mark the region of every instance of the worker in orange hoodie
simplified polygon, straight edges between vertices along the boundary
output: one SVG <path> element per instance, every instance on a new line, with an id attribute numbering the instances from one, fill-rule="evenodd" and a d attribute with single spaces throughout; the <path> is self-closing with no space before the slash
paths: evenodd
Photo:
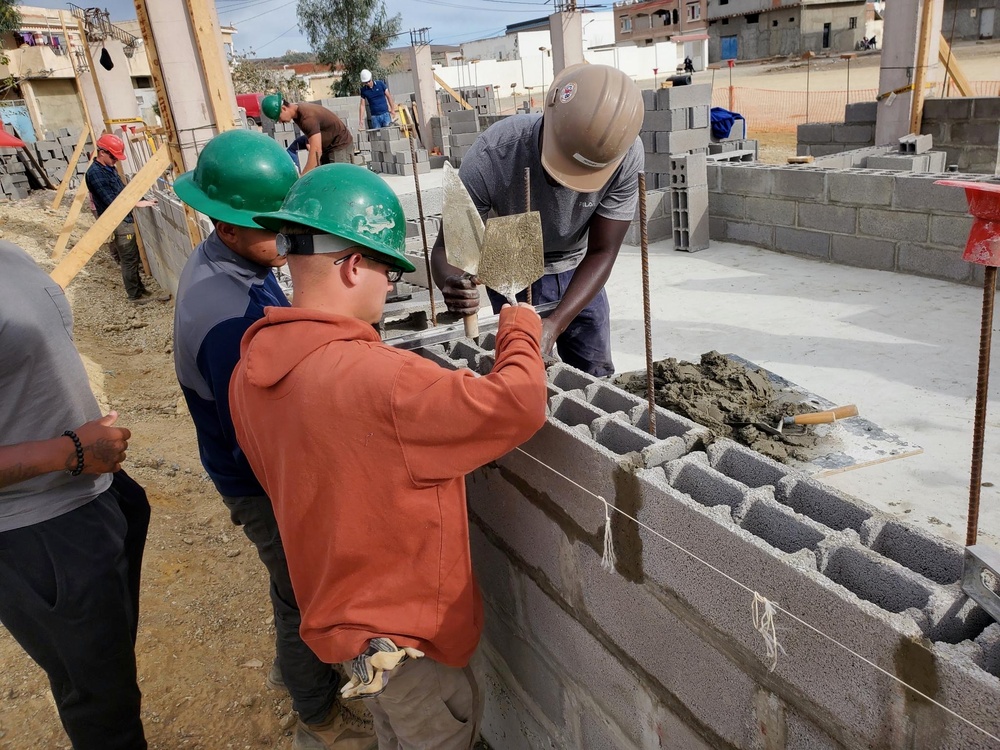
<path id="1" fill-rule="evenodd" d="M 376 330 L 391 284 L 414 267 L 403 253 L 405 229 L 401 204 L 382 178 L 358 166 L 338 164 L 318 167 L 295 183 L 278 212 L 254 217 L 261 226 L 278 232 L 278 248 L 288 254 L 295 295 L 292 308 L 270 308 L 243 338 L 240 362 L 231 380 L 231 409 L 238 440 L 274 507 L 302 617 L 301 636 L 323 661 L 344 664 L 352 678 L 344 690 L 345 698 L 363 698 L 373 715 L 380 749 L 423 748 L 470 750 L 476 738 L 483 707 L 482 691 L 469 663 L 483 631 L 483 609 L 470 558 L 464 474 L 512 450 L 533 435 L 545 421 L 546 383 L 540 350 L 541 322 L 533 308 L 524 304 L 501 310 L 493 372 L 480 378 L 468 370 L 449 371 L 415 354 L 383 345 Z"/>

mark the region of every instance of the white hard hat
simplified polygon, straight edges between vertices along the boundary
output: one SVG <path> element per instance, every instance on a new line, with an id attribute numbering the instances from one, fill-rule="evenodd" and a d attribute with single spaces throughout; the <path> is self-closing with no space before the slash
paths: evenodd
<path id="1" fill-rule="evenodd" d="M 360 74 L 360 79 L 362 83 L 366 83 L 372 80 L 372 75 L 371 71 L 367 69 L 363 69 Z"/>

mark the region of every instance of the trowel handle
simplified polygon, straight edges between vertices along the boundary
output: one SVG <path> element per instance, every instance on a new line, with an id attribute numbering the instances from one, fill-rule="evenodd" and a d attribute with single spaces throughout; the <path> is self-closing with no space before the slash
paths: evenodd
<path id="1" fill-rule="evenodd" d="M 825 411 L 803 414 L 785 418 L 785 423 L 802 425 L 831 423 L 841 419 L 857 416 L 859 412 L 856 405 L 850 404 Z"/>
<path id="2" fill-rule="evenodd" d="M 478 313 L 474 313 L 463 317 L 463 320 L 465 333 L 466 337 L 473 339 L 478 339 L 479 335 L 479 328 Z"/>

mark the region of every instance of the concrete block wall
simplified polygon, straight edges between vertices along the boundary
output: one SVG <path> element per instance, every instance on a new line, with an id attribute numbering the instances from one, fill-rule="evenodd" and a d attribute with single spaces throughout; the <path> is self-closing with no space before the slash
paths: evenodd
<path id="1" fill-rule="evenodd" d="M 386 174 L 412 175 L 415 169 L 419 174 L 431 171 L 427 149 L 416 148 L 416 161 L 414 161 L 409 139 L 405 137 L 398 126 L 388 126 L 383 128 L 363 131 L 363 151 L 366 155 L 369 168 L 374 172 Z"/>
<path id="2" fill-rule="evenodd" d="M 938 179 L 991 180 L 991 175 L 915 174 L 883 170 L 814 168 L 809 166 L 782 166 L 721 164 L 708 166 L 710 238 L 743 243 L 846 265 L 927 276 L 979 285 L 983 277 L 982 267 L 961 260 L 971 223 L 963 190 L 933 184 Z"/>
<path id="3" fill-rule="evenodd" d="M 947 152 L 949 164 L 956 164 L 961 172 L 995 174 L 1000 172 L 1000 160 L 998 154 L 1000 139 L 1000 97 L 973 97 L 966 98 L 928 99 L 924 105 L 921 133 L 932 135 L 936 148 L 943 149 Z"/>
<path id="4" fill-rule="evenodd" d="M 711 104 L 711 86 L 707 84 L 694 85 L 643 90 L 644 108 L 644 118 L 640 134 L 645 152 L 646 185 L 648 190 L 670 188 L 670 154 L 707 153 L 710 140 L 709 115 Z"/>
<path id="5" fill-rule="evenodd" d="M 497 110 L 497 100 L 495 87 L 491 85 L 463 87 L 454 90 L 473 108 L 477 114 L 495 114 Z M 443 114 L 464 110 L 464 107 L 447 92 L 442 89 L 437 94 L 439 111 Z"/>
<path id="6" fill-rule="evenodd" d="M 159 204 L 154 208 L 133 212 L 153 275 L 161 287 L 175 295 L 179 278 L 185 264 L 193 249 L 186 228 L 186 220 L 183 205 L 162 178 L 150 191 Z M 208 218 L 198 214 L 201 233 L 206 237 L 214 230 Z"/>
<path id="7" fill-rule="evenodd" d="M 68 168 L 68 164 L 83 128 L 62 128 L 54 133 L 45 132 L 45 138 L 26 144 L 26 149 L 30 150 L 40 168 L 45 171 L 53 184 L 58 185 L 63 179 Z M 44 187 L 44 179 L 21 149 L 0 147 L 0 201 L 25 198 L 29 190 Z M 88 139 L 85 149 L 75 168 L 75 173 L 70 182 L 71 189 L 78 186 L 90 164 L 87 157 L 93 150 L 93 143 Z"/>
<path id="8" fill-rule="evenodd" d="M 467 482 L 473 561 L 486 606 L 485 656 L 488 698 L 483 735 L 496 748 L 716 748 L 812 750 L 819 748 L 990 748 L 996 743 L 780 611 L 774 620 L 782 652 L 773 671 L 750 615 L 754 590 L 991 733 L 1000 732 L 1000 627 L 960 591 L 961 549 L 730 441 L 708 444 L 704 428 L 658 407 L 656 437 L 645 432 L 647 407 L 641 399 L 562 364 L 549 368 L 549 419 L 540 432 L 519 449 L 470 475 Z M 468 366 L 482 375 L 493 365 L 492 336 L 479 347 L 468 341 L 428 348 L 423 355 L 448 367 Z M 612 511 L 611 529 L 618 558 L 613 573 L 601 568 L 605 521 L 604 505 L 593 492 L 646 525 L 648 529 Z M 746 590 L 659 537 L 658 533 L 746 585 Z"/>

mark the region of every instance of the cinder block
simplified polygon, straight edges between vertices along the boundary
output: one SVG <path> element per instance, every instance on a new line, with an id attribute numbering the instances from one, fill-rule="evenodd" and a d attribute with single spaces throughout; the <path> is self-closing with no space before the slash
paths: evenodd
<path id="1" fill-rule="evenodd" d="M 711 192 L 709 195 L 709 201 L 710 215 L 725 218 L 744 219 L 746 215 L 745 210 L 745 203 L 747 199 L 741 195 L 733 195 L 717 192 Z"/>
<path id="2" fill-rule="evenodd" d="M 972 117 L 978 120 L 987 120 L 995 123 L 1000 122 L 1000 97 L 977 97 L 972 99 Z"/>
<path id="3" fill-rule="evenodd" d="M 923 135 L 909 134 L 899 138 L 899 152 L 905 154 L 922 154 L 930 150 L 933 145 L 933 140 L 932 136 L 928 134 Z"/>
<path id="4" fill-rule="evenodd" d="M 450 122 L 450 132 L 454 135 L 479 133 L 478 122 L 474 120 L 470 122 L 454 121 Z"/>
<path id="5" fill-rule="evenodd" d="M 722 164 L 718 166 L 720 177 L 720 191 L 727 194 L 745 195 L 770 196 L 772 191 L 773 177 L 778 170 L 771 168 L 756 166 Z"/>
<path id="6" fill-rule="evenodd" d="M 833 139 L 833 123 L 809 123 L 797 125 L 797 141 L 801 144 L 816 144 L 831 143 Z"/>
<path id="7" fill-rule="evenodd" d="M 966 283 L 975 283 L 972 274 L 974 265 L 962 260 L 962 252 L 957 248 L 939 248 L 921 244 L 902 242 L 897 247 L 897 261 L 898 269 L 903 272 Z"/>
<path id="8" fill-rule="evenodd" d="M 924 242 L 928 240 L 929 220 L 928 214 L 907 211 L 860 208 L 859 213 L 858 230 L 861 235 L 907 241 Z"/>
<path id="9" fill-rule="evenodd" d="M 835 206 L 804 202 L 798 205 L 798 227 L 847 234 L 855 234 L 857 227 L 857 209 L 852 207 Z"/>
<path id="10" fill-rule="evenodd" d="M 972 119 L 972 99 L 960 97 L 952 98 L 927 98 L 924 104 L 923 115 L 924 120 L 943 120 L 947 119 L 962 120 Z"/>
<path id="11" fill-rule="evenodd" d="M 666 132 L 689 129 L 689 118 L 688 111 L 684 109 L 670 109 L 666 110 L 645 111 L 641 130 L 656 132 Z"/>
<path id="12" fill-rule="evenodd" d="M 826 171 L 811 169 L 779 168 L 774 170 L 772 194 L 792 197 L 807 198 L 815 202 L 826 202 L 826 183 L 827 175 Z"/>
<path id="13" fill-rule="evenodd" d="M 865 548 L 859 546 L 839 545 L 826 548 L 820 545 L 820 570 L 826 577 L 847 589 L 858 597 L 892 613 L 902 613 L 908 609 L 923 610 L 929 603 L 931 591 L 916 575 L 899 565 L 895 564 Z"/>
<path id="14" fill-rule="evenodd" d="M 702 453 L 692 453 L 664 466 L 666 478 L 670 486 L 690 497 L 695 501 L 707 507 L 724 505 L 728 507 L 733 518 L 740 519 L 753 501 L 752 490 L 710 467 L 706 455 Z"/>
<path id="15" fill-rule="evenodd" d="M 706 448 L 710 466 L 721 473 L 749 487 L 777 486 L 779 481 L 793 473 L 785 466 L 732 440 L 721 438 Z"/>
<path id="16" fill-rule="evenodd" d="M 643 89 L 641 92 L 643 99 L 644 107 L 645 111 L 656 110 L 656 91 L 651 89 Z"/>
<path id="17" fill-rule="evenodd" d="M 800 475 L 792 474 L 778 482 L 775 492 L 776 499 L 796 511 L 834 530 L 852 529 L 860 533 L 863 523 L 873 517 L 874 511 L 863 503 L 817 481 Z"/>
<path id="18" fill-rule="evenodd" d="M 655 153 L 655 132 L 649 131 L 640 131 L 639 136 L 642 143 L 645 153 Z"/>
<path id="19" fill-rule="evenodd" d="M 874 145 L 874 126 L 870 124 L 844 124 L 834 124 L 832 128 L 832 140 L 835 143 L 850 144 L 865 144 Z"/>
<path id="20" fill-rule="evenodd" d="M 550 418 L 563 423 L 568 427 L 583 426 L 587 428 L 587 435 L 592 434 L 590 428 L 596 420 L 606 415 L 607 412 L 587 402 L 568 394 L 553 398 L 550 403 Z"/>
<path id="21" fill-rule="evenodd" d="M 878 103 L 873 101 L 871 102 L 860 102 L 847 104 L 845 108 L 845 124 L 873 123 L 876 121 L 877 115 Z"/>
<path id="22" fill-rule="evenodd" d="M 710 83 L 693 85 L 663 88 L 657 89 L 657 110 L 665 110 L 692 107 L 700 105 L 711 105 L 712 87 Z"/>
<path id="23" fill-rule="evenodd" d="M 955 247 L 964 250 L 973 222 L 972 216 L 932 215 L 930 219 L 930 242 L 936 245 Z"/>
<path id="24" fill-rule="evenodd" d="M 447 118 L 446 117 L 449 127 L 459 123 L 477 123 L 478 114 L 473 110 L 468 110 L 462 109 L 448 113 Z"/>
<path id="25" fill-rule="evenodd" d="M 831 235 L 831 241 L 830 260 L 838 263 L 872 269 L 890 271 L 895 268 L 895 244 L 891 241 L 843 235 Z"/>
<path id="26" fill-rule="evenodd" d="M 824 528 L 808 517 L 795 514 L 785 506 L 771 499 L 759 499 L 748 508 L 740 524 L 743 529 L 785 553 L 792 554 L 805 550 L 815 551 L 829 530 Z"/>
<path id="27" fill-rule="evenodd" d="M 952 141 L 975 146 L 985 146 L 996 148 L 1000 134 L 1000 122 L 994 121 L 952 122 L 950 134 Z"/>
<path id="28" fill-rule="evenodd" d="M 513 575 L 506 554 L 493 545 L 475 522 L 469 525 L 470 543 L 473 569 L 484 597 L 493 607 L 505 616 L 512 619 L 516 616 L 516 602 L 513 584 Z M 467 476 L 467 485 L 475 475 L 482 480 L 481 470 Z M 467 492 L 471 501 L 474 492 Z"/>
<path id="29" fill-rule="evenodd" d="M 688 109 L 688 120 L 687 127 L 691 129 L 708 128 L 710 124 L 710 106 L 708 104 L 694 106 Z"/>
<path id="30" fill-rule="evenodd" d="M 941 178 L 929 176 L 898 175 L 893 177 L 894 182 L 892 207 L 920 211 L 942 213 L 946 212 L 962 215 L 968 213 L 964 190 L 934 184 L 935 180 Z"/>
<path id="31" fill-rule="evenodd" d="M 932 536 L 913 526 L 896 521 L 872 518 L 865 522 L 862 539 L 871 550 L 939 584 L 946 585 L 959 583 L 963 570 L 963 552 L 961 548 L 940 538 Z"/>
<path id="32" fill-rule="evenodd" d="M 616 575 L 610 575 L 600 567 L 600 556 L 588 547 L 577 543 L 575 549 L 579 562 L 580 577 L 587 584 L 582 587 L 585 607 L 603 633 L 634 662 L 634 667 L 649 675 L 661 689 L 665 690 L 678 701 L 706 728 L 725 744 L 743 746 L 754 726 L 752 700 L 756 687 L 750 678 L 694 632 L 655 596 L 648 587 L 631 583 Z M 585 747 L 613 747 L 606 745 L 585 745 Z M 665 641 L 671 644 L 671 648 L 661 648 Z M 679 745 L 663 745 L 663 747 L 688 747 Z M 654 621 L 658 627 L 648 627 Z"/>
<path id="33" fill-rule="evenodd" d="M 867 156 L 865 166 L 870 169 L 925 173 L 929 171 L 929 157 L 925 154 L 893 154 L 881 156 Z"/>
<path id="34" fill-rule="evenodd" d="M 775 227 L 773 247 L 782 252 L 805 255 L 826 260 L 830 260 L 830 237 L 829 233 L 784 227 Z"/>
<path id="35" fill-rule="evenodd" d="M 830 172 L 827 177 L 830 200 L 834 202 L 855 204 L 865 206 L 889 206 L 892 201 L 894 182 L 891 176 L 874 174 L 857 170 L 837 172 Z"/>
<path id="36" fill-rule="evenodd" d="M 746 216 L 748 220 L 766 224 L 772 224 L 788 226 L 795 226 L 796 220 L 796 209 L 797 205 L 795 201 L 768 198 L 748 197 L 746 201 Z M 802 203 L 799 210 L 809 204 Z"/>
<path id="37" fill-rule="evenodd" d="M 722 228 L 723 236 L 719 238 L 735 242 L 756 245 L 768 248 L 774 247 L 775 230 L 773 226 L 733 221 L 725 221 Z M 711 235 L 714 239 L 717 235 L 713 231 Z"/>
<path id="38" fill-rule="evenodd" d="M 707 162 L 705 154 L 690 154 L 686 155 L 671 155 L 670 188 L 686 188 L 707 186 Z"/>
<path id="39" fill-rule="evenodd" d="M 657 132 L 655 138 L 656 153 L 661 154 L 682 154 L 698 148 L 707 148 L 710 138 L 710 130 L 706 128 L 694 130 L 676 130 L 669 132 Z"/>
<path id="40" fill-rule="evenodd" d="M 583 390 L 592 385 L 603 382 L 586 373 L 564 364 L 557 364 L 547 369 L 547 377 L 548 381 L 563 391 Z"/>
<path id="41" fill-rule="evenodd" d="M 659 406 L 654 406 L 655 420 L 655 435 L 658 440 L 667 440 L 672 437 L 680 438 L 685 444 L 687 452 L 699 448 L 712 438 L 711 432 L 705 427 L 696 423 L 689 419 Z M 630 415 L 630 422 L 641 430 L 648 432 L 648 404 L 644 403 L 634 408 Z"/>

